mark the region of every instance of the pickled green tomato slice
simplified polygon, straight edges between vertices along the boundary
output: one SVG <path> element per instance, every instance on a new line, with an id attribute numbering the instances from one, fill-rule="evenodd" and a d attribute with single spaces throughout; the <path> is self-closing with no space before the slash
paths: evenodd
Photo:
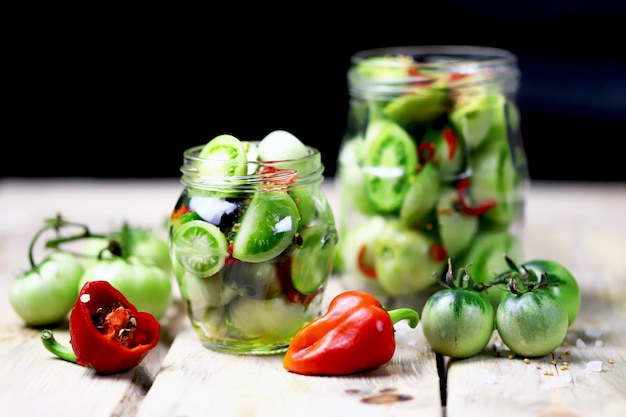
<path id="1" fill-rule="evenodd" d="M 235 289 L 225 285 L 222 280 L 219 272 L 209 277 L 200 277 L 185 270 L 181 274 L 177 274 L 177 278 L 183 299 L 187 300 L 186 306 L 190 314 L 192 319 L 198 320 L 202 319 L 207 309 L 224 306 L 238 295 Z"/>
<path id="2" fill-rule="evenodd" d="M 479 222 L 477 216 L 465 214 L 456 208 L 458 200 L 458 195 L 455 189 L 450 186 L 444 186 L 440 192 L 436 210 L 439 235 L 448 256 L 454 258 L 468 248 L 478 230 Z"/>
<path id="3" fill-rule="evenodd" d="M 449 79 L 449 74 L 438 74 L 430 73 L 424 79 L 425 83 L 417 84 L 398 97 L 388 103 L 383 110 L 384 115 L 405 128 L 413 127 L 414 125 L 428 122 L 443 114 L 449 108 L 449 100 L 447 90 Z"/>
<path id="4" fill-rule="evenodd" d="M 362 136 L 359 135 L 346 142 L 341 150 L 338 159 L 339 167 L 338 171 L 339 179 L 340 191 L 339 195 L 342 203 L 340 206 L 343 210 L 350 210 L 352 206 L 362 213 L 372 215 L 377 214 L 377 208 L 370 201 L 366 194 L 365 177 L 364 168 L 362 164 L 365 142 Z M 343 218 L 348 218 L 349 213 L 343 213 Z"/>
<path id="5" fill-rule="evenodd" d="M 365 187 L 367 196 L 372 204 L 382 213 L 388 213 L 398 210 L 402 204 L 406 193 L 410 185 L 410 178 L 415 175 L 419 163 L 418 161 L 416 144 L 411 137 L 403 128 L 392 122 L 381 119 L 370 123 L 366 133 L 366 154 L 364 162 Z"/>
<path id="6" fill-rule="evenodd" d="M 303 326 L 307 319 L 303 306 L 298 303 L 292 303 L 281 297 L 264 300 L 243 297 L 239 297 L 227 305 L 227 322 L 231 333 L 236 334 L 245 339 L 266 338 L 268 342 L 282 342 L 289 339 Z"/>
<path id="7" fill-rule="evenodd" d="M 210 223 L 200 220 L 192 220 L 181 225 L 176 231 L 172 239 L 173 252 L 176 260 L 188 271 L 195 275 L 202 277 L 207 277 L 216 273 L 224 266 L 225 260 L 228 256 L 228 242 L 218 227 Z"/>
<path id="8" fill-rule="evenodd" d="M 431 162 L 437 167 L 439 178 L 443 181 L 448 182 L 456 180 L 461 172 L 465 170 L 465 155 L 464 142 L 451 127 L 445 126 L 439 130 L 432 127 L 428 128 L 421 141 L 422 144 L 430 144 L 432 148 Z"/>
<path id="9" fill-rule="evenodd" d="M 291 243 L 298 228 L 301 217 L 296 204 L 287 191 L 278 191 L 266 192 L 260 191 L 255 193 L 248 207 L 243 214 L 240 225 L 236 227 L 232 253 L 234 258 L 247 262 L 263 262 L 274 258 L 283 252 Z"/>
<path id="10" fill-rule="evenodd" d="M 396 296 L 413 294 L 426 289 L 436 283 L 436 277 L 432 274 L 441 272 L 444 262 L 430 258 L 430 248 L 434 242 L 424 234 L 415 230 L 403 228 L 398 221 L 390 221 L 373 242 L 374 248 L 374 265 L 376 272 L 377 280 L 381 286 L 389 295 Z"/>
<path id="11" fill-rule="evenodd" d="M 247 152 L 243 142 L 231 135 L 223 134 L 213 138 L 203 147 L 198 156 L 203 159 L 207 159 L 207 161 L 199 161 L 197 168 L 200 176 L 241 176 L 246 175 L 248 171 L 247 163 Z"/>
<path id="12" fill-rule="evenodd" d="M 493 224 L 500 226 L 506 226 L 514 220 L 520 208 L 522 198 L 521 179 L 519 174 L 514 165 L 506 137 L 499 141 L 491 141 L 474 154 L 471 161 L 472 173 L 469 192 L 477 204 L 490 200 L 496 200 L 498 204 L 486 212 L 483 217 Z"/>
<path id="13" fill-rule="evenodd" d="M 413 179 L 400 209 L 400 219 L 403 225 L 410 228 L 420 228 L 425 227 L 429 220 L 431 214 L 434 210 L 437 201 L 439 189 L 439 177 L 436 167 L 431 163 L 427 163 L 423 165 L 421 170 Z"/>
<path id="14" fill-rule="evenodd" d="M 476 148 L 481 145 L 490 129 L 494 112 L 493 105 L 497 95 L 494 93 L 490 94 L 486 91 L 474 91 L 479 88 L 474 86 L 474 89 L 463 94 L 462 89 L 460 94 L 455 98 L 454 108 L 450 113 L 449 118 L 457 131 L 461 133 L 465 141 L 470 148 Z"/>
<path id="15" fill-rule="evenodd" d="M 336 251 L 334 267 L 336 271 L 354 275 L 361 279 L 371 281 L 370 277 L 366 276 L 359 264 L 367 266 L 369 268 L 373 268 L 375 256 L 373 243 L 387 225 L 387 221 L 381 216 L 375 215 L 365 219 L 365 221 L 355 227 L 343 229 Z"/>
<path id="16" fill-rule="evenodd" d="M 329 275 L 332 269 L 337 239 L 337 234 L 335 228 L 324 225 L 320 225 L 301 230 L 302 245 L 294 249 L 292 253 L 291 268 L 291 275 L 293 287 L 298 291 L 304 294 L 310 294 L 315 292 L 325 281 Z"/>

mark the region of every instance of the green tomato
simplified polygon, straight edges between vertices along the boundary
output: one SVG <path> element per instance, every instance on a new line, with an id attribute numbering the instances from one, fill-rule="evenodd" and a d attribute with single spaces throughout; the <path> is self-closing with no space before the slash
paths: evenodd
<path id="1" fill-rule="evenodd" d="M 456 288 L 446 288 L 436 292 L 428 298 L 422 311 L 421 320 L 424 335 L 433 350 L 441 354 L 455 358 L 465 358 L 473 356 L 483 351 L 491 338 L 494 328 L 494 309 L 486 296 L 472 289 Z"/>
<path id="2" fill-rule="evenodd" d="M 227 321 L 230 332 L 246 339 L 262 338 L 273 341 L 289 340 L 309 319 L 312 313 L 305 310 L 301 304 L 287 301 L 284 297 L 280 297 L 263 300 L 243 297 L 239 297 L 227 305 Z"/>
<path id="3" fill-rule="evenodd" d="M 398 210 L 402 204 L 407 191 L 411 183 L 411 179 L 416 173 L 419 164 L 416 144 L 410 135 L 400 126 L 383 118 L 370 122 L 367 128 L 365 143 L 366 151 L 363 162 L 363 167 L 366 194 L 373 206 L 381 213 L 390 213 Z"/>
<path id="4" fill-rule="evenodd" d="M 434 164 L 430 163 L 425 163 L 422 167 L 421 171 L 415 176 L 407 192 L 399 213 L 400 219 L 403 225 L 408 228 L 424 228 L 429 221 L 437 202 L 439 191 L 439 178 L 437 170 Z"/>
<path id="5" fill-rule="evenodd" d="M 376 278 L 381 287 L 390 295 L 396 296 L 412 294 L 426 289 L 436 283 L 435 273 L 440 272 L 444 263 L 444 259 L 433 259 L 431 247 L 436 243 L 425 234 L 415 230 L 402 228 L 399 221 L 388 222 L 379 235 L 375 237 L 373 242 L 374 256 L 373 264 L 376 272 Z"/>
<path id="6" fill-rule="evenodd" d="M 520 293 L 510 293 L 503 298 L 496 310 L 496 328 L 502 341 L 516 354 L 527 357 L 540 357 L 552 352 L 563 342 L 568 330 L 568 314 L 561 302 L 550 292 L 543 290 L 533 290 Z"/>
<path id="7" fill-rule="evenodd" d="M 458 201 L 458 195 L 456 189 L 450 186 L 441 187 L 439 199 L 436 208 L 436 213 L 439 230 L 438 228 L 440 238 L 448 256 L 454 258 L 463 252 L 469 247 L 478 231 L 479 221 L 477 216 L 468 215 L 457 209 Z"/>
<path id="8" fill-rule="evenodd" d="M 291 263 L 290 268 L 291 278 L 294 289 L 304 294 L 311 294 L 318 290 L 328 278 L 332 270 L 334 259 L 336 245 L 338 240 L 336 231 L 334 227 L 323 225 L 319 225 L 303 229 L 300 234 L 302 245 L 296 245 L 291 253 Z"/>
<path id="9" fill-rule="evenodd" d="M 581 305 L 581 292 L 578 284 L 571 272 L 559 263 L 554 261 L 537 259 L 522 263 L 520 272 L 526 276 L 530 282 L 538 282 L 542 274 L 546 273 L 547 282 L 552 285 L 542 288 L 552 294 L 562 303 L 566 310 L 568 315 L 568 323 L 570 326 L 577 316 Z"/>
<path id="10" fill-rule="evenodd" d="M 270 192 L 257 192 L 246 209 L 236 230 L 232 251 L 233 257 L 246 262 L 260 262 L 267 261 L 279 255 L 291 244 L 299 225 L 301 219 L 297 205 L 287 192 L 278 191 Z"/>
<path id="11" fill-rule="evenodd" d="M 205 144 L 198 155 L 199 159 L 196 165 L 199 175 L 204 176 L 242 176 L 248 174 L 247 155 L 247 150 L 243 143 L 235 137 L 227 134 L 223 134 L 215 137 Z"/>
<path id="12" fill-rule="evenodd" d="M 151 313 L 158 320 L 163 317 L 171 303 L 172 293 L 170 273 L 161 268 L 132 257 L 128 259 L 117 258 L 103 259 L 85 270 L 76 288 L 77 292 L 86 282 L 100 280 L 108 281 L 126 297 L 139 311 Z"/>
<path id="13" fill-rule="evenodd" d="M 11 284 L 9 292 L 9 300 L 14 310 L 24 321 L 28 326 L 37 327 L 48 326 L 57 324 L 64 320 L 76 301 L 79 291 L 78 283 L 83 273 L 84 268 L 77 257 L 67 252 L 57 251 L 49 255 L 39 264 L 32 269 L 17 277 Z"/>
<path id="14" fill-rule="evenodd" d="M 162 268 L 167 271 L 171 271 L 171 262 L 168 245 L 165 239 L 159 237 L 155 230 L 130 226 L 126 223 L 120 230 L 111 234 L 110 238 L 116 241 L 121 247 L 121 256 L 126 257 L 133 256 L 138 258 L 147 263 L 152 263 Z M 115 256 L 109 250 L 109 239 L 101 237 L 94 237 L 86 240 L 82 250 L 83 257 L 82 262 L 85 268 L 89 267 L 97 262 L 99 257 L 111 258 Z"/>

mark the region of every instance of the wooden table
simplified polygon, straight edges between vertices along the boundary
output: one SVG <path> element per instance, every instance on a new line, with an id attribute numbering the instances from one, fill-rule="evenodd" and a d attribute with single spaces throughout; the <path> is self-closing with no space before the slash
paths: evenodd
<path id="1" fill-rule="evenodd" d="M 6 294 L 13 278 L 28 267 L 27 246 L 44 218 L 61 213 L 67 218 L 86 223 L 94 230 L 110 230 L 126 220 L 135 225 L 154 226 L 163 225 L 183 186 L 175 179 L 155 180 L 104 180 L 88 179 L 44 180 L 8 178 L 0 181 L 0 354 L 0 412 L 2 416 L 213 416 L 330 417 L 403 416 L 439 417 L 474 416 L 609 417 L 626 415 L 626 184 L 544 183 L 532 182 L 527 200 L 525 238 L 526 259 L 545 258 L 556 260 L 567 266 L 578 278 L 583 292 L 582 308 L 566 339 L 567 345 L 557 349 L 554 359 L 550 355 L 524 363 L 523 358 L 509 358 L 506 350 L 485 353 L 466 360 L 448 362 L 445 409 L 441 405 L 440 385 L 435 358 L 422 335 L 421 324 L 415 329 L 396 324 L 397 351 L 390 363 L 373 371 L 345 377 L 309 377 L 289 373 L 282 368 L 282 356 L 248 357 L 213 352 L 203 347 L 191 329 L 177 296 L 162 324 L 165 330 L 161 341 L 140 366 L 128 372 L 110 376 L 96 376 L 91 370 L 56 359 L 41 346 L 39 330 L 27 328 L 11 307 Z M 332 179 L 323 186 L 333 207 L 337 200 Z M 334 277 L 330 282 L 327 301 L 342 289 Z M 60 342 L 68 342 L 67 326 L 54 331 Z M 601 373 L 586 368 L 591 361 L 601 361 Z"/>

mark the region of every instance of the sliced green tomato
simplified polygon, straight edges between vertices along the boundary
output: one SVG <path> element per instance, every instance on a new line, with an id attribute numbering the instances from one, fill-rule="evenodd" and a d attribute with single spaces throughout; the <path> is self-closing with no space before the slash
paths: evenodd
<path id="1" fill-rule="evenodd" d="M 430 248 L 435 242 L 424 234 L 415 230 L 403 228 L 399 221 L 390 221 L 373 242 L 374 252 L 374 264 L 377 281 L 389 295 L 397 296 L 413 294 L 426 289 L 436 283 L 435 272 L 440 273 L 444 264 L 443 260 L 431 259 Z"/>
<path id="2" fill-rule="evenodd" d="M 447 125 L 440 129 L 429 127 L 421 140 L 421 144 L 429 144 L 432 148 L 433 154 L 430 160 L 436 167 L 438 172 L 439 178 L 445 182 L 455 181 L 466 168 L 466 164 L 464 144 L 462 138 L 452 129 Z"/>
<path id="3" fill-rule="evenodd" d="M 276 341 L 288 340 L 309 320 L 311 313 L 306 311 L 300 303 L 292 303 L 281 297 L 264 300 L 243 297 L 239 297 L 227 305 L 227 319 L 230 332 L 238 335 L 242 338 L 249 339 L 261 338 Z"/>
<path id="4" fill-rule="evenodd" d="M 458 196 L 456 191 L 452 186 L 447 186 L 441 190 L 436 210 L 440 238 L 448 256 L 454 258 L 467 249 L 471 243 L 478 230 L 479 221 L 477 216 L 465 214 L 456 208 L 458 204 Z"/>
<path id="5" fill-rule="evenodd" d="M 483 218 L 494 225 L 507 226 L 514 220 L 521 210 L 523 198 L 523 187 L 522 179 L 514 164 L 508 144 L 504 141 L 498 142 L 492 141 L 479 149 L 471 159 L 472 173 L 470 180 L 470 192 L 476 205 L 489 200 L 494 200 L 498 203 L 484 214 Z"/>
<path id="6" fill-rule="evenodd" d="M 437 170 L 432 163 L 427 163 L 422 166 L 422 169 L 412 182 L 400 209 L 400 219 L 403 225 L 410 228 L 415 227 L 420 228 L 425 227 L 436 204 L 439 190 L 439 179 Z"/>
<path id="7" fill-rule="evenodd" d="M 485 93 L 474 94 L 470 93 L 465 95 L 461 95 L 456 99 L 455 108 L 450 114 L 450 119 L 456 130 L 461 133 L 467 144 L 470 148 L 477 148 L 484 140 L 491 127 L 492 119 L 494 113 L 493 104 L 496 98 Z"/>
<path id="8" fill-rule="evenodd" d="M 291 276 L 293 287 L 298 291 L 304 294 L 310 294 L 316 291 L 325 281 L 328 277 L 332 269 L 337 241 L 337 232 L 333 226 L 320 225 L 304 229 L 301 232 L 302 245 L 298 247 L 292 252 L 291 270 Z"/>
<path id="9" fill-rule="evenodd" d="M 397 124 L 383 119 L 379 119 L 370 123 L 366 135 L 366 155 L 364 161 L 365 187 L 368 198 L 381 213 L 390 213 L 400 208 L 410 184 L 410 178 L 415 175 L 418 165 L 418 161 L 416 144 L 408 133 Z"/>
<path id="10" fill-rule="evenodd" d="M 409 128 L 419 123 L 424 123 L 432 120 L 446 111 L 449 106 L 449 100 L 446 88 L 448 81 L 447 77 L 440 77 L 427 86 L 417 86 L 409 90 L 407 94 L 403 94 L 388 103 L 384 109 L 384 114 L 391 119 L 403 127 Z"/>
<path id="11" fill-rule="evenodd" d="M 301 225 L 307 225 L 315 219 L 317 212 L 314 196 L 317 188 L 312 190 L 303 186 L 297 185 L 290 188 L 289 193 L 298 207 L 301 218 Z"/>
<path id="12" fill-rule="evenodd" d="M 172 239 L 173 252 L 176 260 L 188 271 L 195 275 L 202 277 L 207 277 L 216 273 L 224 266 L 225 260 L 228 256 L 228 242 L 218 227 L 210 223 L 200 220 L 192 220 L 181 225 L 175 233 Z"/>
<path id="13" fill-rule="evenodd" d="M 282 253 L 291 243 L 298 227 L 300 220 L 300 216 L 297 205 L 286 191 L 261 192 L 256 193 L 242 216 L 241 223 L 235 232 L 232 254 L 234 258 L 248 262 L 262 262 L 272 259 Z"/>
<path id="14" fill-rule="evenodd" d="M 205 160 L 199 161 L 197 167 L 198 171 L 201 176 L 241 176 L 246 175 L 248 171 L 247 163 L 247 152 L 243 142 L 231 135 L 225 134 L 215 137 L 206 144 L 199 153 L 199 157 Z"/>

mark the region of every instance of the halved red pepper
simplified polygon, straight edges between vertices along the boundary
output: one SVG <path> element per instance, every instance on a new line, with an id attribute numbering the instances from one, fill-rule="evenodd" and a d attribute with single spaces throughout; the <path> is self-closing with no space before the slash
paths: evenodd
<path id="1" fill-rule="evenodd" d="M 134 305 L 129 302 L 123 294 L 106 281 L 92 281 L 84 284 L 70 313 L 69 325 L 70 341 L 73 352 L 57 343 L 49 330 L 43 330 L 42 341 L 47 349 L 61 358 L 94 369 L 97 373 L 108 374 L 124 372 L 138 365 L 157 344 L 160 337 L 160 324 L 151 313 L 138 312 Z"/>
<path id="2" fill-rule="evenodd" d="M 394 323 L 407 318 L 410 327 L 415 328 L 419 320 L 419 315 L 415 310 L 403 308 L 387 311 L 374 296 L 366 292 L 352 290 L 341 293 L 332 300 L 326 313 L 303 327 L 293 338 L 283 359 L 284 368 L 291 372 L 306 375 L 345 375 L 376 368 L 387 363 L 392 357 L 396 348 Z"/>

